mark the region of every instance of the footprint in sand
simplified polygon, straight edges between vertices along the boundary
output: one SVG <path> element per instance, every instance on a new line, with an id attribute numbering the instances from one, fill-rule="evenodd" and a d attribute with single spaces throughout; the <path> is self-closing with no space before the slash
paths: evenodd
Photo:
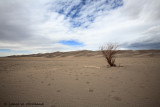
<path id="1" fill-rule="evenodd" d="M 48 86 L 51 86 L 50 82 L 49 84 L 48 82 Z"/>
<path id="2" fill-rule="evenodd" d="M 79 80 L 77 77 L 75 80 Z"/>
<path id="3" fill-rule="evenodd" d="M 146 80 L 146 82 L 150 82 L 150 80 Z"/>
<path id="4" fill-rule="evenodd" d="M 112 77 L 109 77 L 109 79 L 112 79 Z"/>
<path id="5" fill-rule="evenodd" d="M 117 101 L 121 101 L 121 98 L 116 96 L 112 98 Z"/>
<path id="6" fill-rule="evenodd" d="M 45 78 L 48 78 L 48 75 L 46 75 Z"/>
<path id="7" fill-rule="evenodd" d="M 89 89 L 89 92 L 93 92 L 94 90 L 93 89 Z"/>
<path id="8" fill-rule="evenodd" d="M 71 71 L 69 74 L 70 75 L 72 75 Z"/>
<path id="9" fill-rule="evenodd" d="M 145 97 L 145 99 L 149 100 L 150 98 L 149 97 Z"/>
<path id="10" fill-rule="evenodd" d="M 61 90 L 57 90 L 57 92 L 61 92 Z"/>
<path id="11" fill-rule="evenodd" d="M 42 84 L 45 82 L 41 81 Z"/>
<path id="12" fill-rule="evenodd" d="M 90 84 L 90 82 L 88 81 L 85 83 Z"/>
<path id="13" fill-rule="evenodd" d="M 116 91 L 113 90 L 110 92 L 114 93 Z"/>
<path id="14" fill-rule="evenodd" d="M 145 86 L 141 85 L 140 88 L 145 88 Z"/>

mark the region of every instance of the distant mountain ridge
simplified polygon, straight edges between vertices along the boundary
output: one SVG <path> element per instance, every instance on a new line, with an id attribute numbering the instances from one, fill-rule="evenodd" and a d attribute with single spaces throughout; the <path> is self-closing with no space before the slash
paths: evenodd
<path id="1" fill-rule="evenodd" d="M 48 58 L 59 57 L 65 57 L 72 56 L 77 57 L 84 56 L 88 57 L 95 56 L 102 56 L 102 55 L 101 51 L 97 51 L 83 50 L 79 50 L 81 51 L 77 51 L 61 52 L 45 53 L 32 54 L 28 55 L 18 55 L 6 56 L 9 57 L 44 57 Z M 122 57 L 122 56 L 126 57 L 133 56 L 143 55 L 148 56 L 158 56 L 156 55 L 160 56 L 160 50 L 120 50 L 120 51 L 117 55 L 118 57 Z"/>

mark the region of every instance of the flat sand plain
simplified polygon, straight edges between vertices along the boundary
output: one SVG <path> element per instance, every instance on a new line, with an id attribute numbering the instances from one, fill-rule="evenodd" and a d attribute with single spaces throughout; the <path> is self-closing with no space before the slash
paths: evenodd
<path id="1" fill-rule="evenodd" d="M 98 53 L 87 55 L 88 51 L 80 51 L 76 57 L 73 52 L 69 53 L 65 53 L 61 56 L 51 55 L 53 56 L 44 55 L 38 56 L 34 55 L 17 57 L 10 57 L 0 58 L 0 107 L 160 107 L 160 51 L 154 52 L 150 51 L 144 52 L 140 52 L 136 51 L 132 52 L 127 51 L 119 54 L 116 60 L 117 67 L 108 67 L 106 62 L 102 55 Z"/>

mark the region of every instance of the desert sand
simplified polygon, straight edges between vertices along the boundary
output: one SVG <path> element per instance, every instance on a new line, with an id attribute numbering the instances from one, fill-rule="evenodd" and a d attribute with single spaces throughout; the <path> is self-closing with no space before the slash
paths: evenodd
<path id="1" fill-rule="evenodd" d="M 160 107 L 160 51 L 153 51 L 124 51 L 117 55 L 116 63 L 118 67 L 108 67 L 106 61 L 100 52 L 83 51 L 69 52 L 64 53 L 60 52 L 43 54 L 15 56 L 9 57 L 0 58 L 0 107 Z"/>

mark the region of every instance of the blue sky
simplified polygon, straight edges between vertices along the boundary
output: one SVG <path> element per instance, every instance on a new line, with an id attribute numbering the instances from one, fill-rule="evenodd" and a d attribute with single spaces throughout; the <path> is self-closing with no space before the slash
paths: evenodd
<path id="1" fill-rule="evenodd" d="M 40 53 L 60 51 L 89 50 L 98 50 L 100 46 L 106 43 L 111 42 L 115 42 L 120 44 L 120 49 L 160 49 L 160 1 L 158 0 L 98 0 L 23 0 L 23 3 L 21 0 L 11 1 L 5 0 L 1 0 L 0 3 L 0 56 L 4 56 L 18 54 L 23 54 Z"/>
<path id="2" fill-rule="evenodd" d="M 83 43 L 78 42 L 74 40 L 63 40 L 58 42 L 61 43 L 61 44 L 75 47 L 76 46 L 83 46 Z"/>
<path id="3" fill-rule="evenodd" d="M 104 12 L 98 15 L 101 15 L 109 13 L 107 12 L 109 11 L 117 8 L 121 6 L 123 6 L 123 0 L 113 0 L 115 1 L 109 0 L 98 0 L 100 1 L 94 0 L 82 0 L 75 4 L 74 3 L 72 4 L 73 1 L 69 0 L 70 1 L 58 1 L 57 5 L 58 3 L 60 7 L 61 8 L 55 9 L 54 6 L 50 8 L 54 11 L 54 10 L 60 14 L 61 14 L 65 16 L 65 18 L 69 18 L 70 21 L 69 22 L 71 23 L 72 27 L 80 27 L 84 25 L 86 23 L 90 24 L 95 20 L 97 16 L 94 15 L 97 13 L 102 12 Z M 89 7 L 95 4 L 96 2 L 97 4 L 96 9 L 95 7 L 92 11 L 85 13 L 82 14 L 84 8 Z M 79 20 L 79 18 L 83 19 L 85 20 Z M 85 27 L 87 26 L 86 24 Z M 98 2 L 100 3 L 97 3 Z"/>
<path id="4" fill-rule="evenodd" d="M 4 56 L 13 55 L 19 55 L 32 54 L 30 51 L 22 50 L 18 50 L 4 49 L 0 49 L 0 57 Z"/>
<path id="5" fill-rule="evenodd" d="M 0 52 L 10 52 L 12 50 L 8 49 L 0 49 Z"/>

